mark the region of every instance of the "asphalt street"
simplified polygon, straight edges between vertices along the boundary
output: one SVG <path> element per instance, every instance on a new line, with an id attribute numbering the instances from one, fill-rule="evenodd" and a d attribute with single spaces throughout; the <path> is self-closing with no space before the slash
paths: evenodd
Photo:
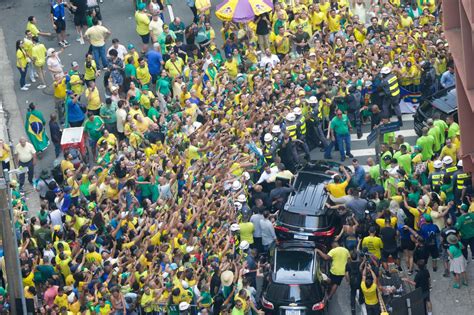
<path id="1" fill-rule="evenodd" d="M 5 45 L 8 56 L 14 76 L 16 93 L 18 105 L 24 119 L 28 104 L 33 101 L 47 120 L 54 110 L 54 106 L 51 86 L 44 90 L 35 89 L 38 83 L 32 85 L 29 91 L 19 91 L 19 74 L 15 64 L 15 41 L 24 37 L 24 32 L 28 16 L 33 15 L 37 17 L 39 30 L 46 32 L 54 32 L 49 19 L 49 0 L 0 0 L 0 26 L 3 30 L 6 42 L 0 42 L 0 45 Z M 117 38 L 125 45 L 132 43 L 138 46 L 141 40 L 135 31 L 134 12 L 131 0 L 105 0 L 101 7 L 101 11 L 103 18 L 103 25 L 110 29 L 112 34 L 107 44 L 108 48 L 111 38 Z M 434 314 L 453 314 L 460 315 L 472 313 L 474 302 L 474 293 L 471 286 L 460 290 L 452 289 L 450 279 L 441 278 L 442 272 L 438 271 L 433 277 L 433 284 L 432 299 L 434 306 Z M 80 65 L 83 73 L 84 57 L 88 49 L 88 45 L 81 45 L 75 40 L 77 36 L 70 15 L 67 20 L 68 41 L 72 44 L 60 56 L 66 70 L 70 70 L 71 61 L 77 61 Z M 330 304 L 329 314 L 350 314 L 348 285 L 344 282 L 337 294 Z M 361 164 L 365 164 L 366 158 L 373 155 L 375 151 L 373 145 L 369 147 L 366 141 L 366 137 L 370 131 L 368 126 L 363 126 L 364 137 L 358 140 L 353 136 L 352 141 L 352 153 L 360 160 Z M 185 24 L 189 24 L 192 19 L 192 14 L 184 0 L 172 0 L 174 15 L 181 17 Z M 403 134 L 408 142 L 412 144 L 416 141 L 411 115 L 404 115 L 404 127 L 396 134 Z M 37 167 L 37 172 L 41 169 L 51 169 L 54 161 L 54 150 L 51 145 L 43 155 Z M 48 38 L 42 37 L 41 40 L 47 48 L 52 47 L 59 49 L 55 36 Z M 217 34 L 222 24 L 213 15 L 211 22 Z M 313 159 L 322 159 L 322 153 L 317 149 L 310 154 Z M 474 287 L 473 276 L 473 262 L 469 266 L 471 282 Z M 165 9 L 165 22 L 169 23 L 169 14 Z M 103 84 L 98 84 L 101 91 L 103 96 Z M 333 152 L 333 158 L 338 158 L 337 152 Z M 2 80 L 10 79 L 2 75 Z M 214 5 L 219 1 L 211 0 Z M 220 35 L 216 34 L 218 39 L 220 40 Z M 48 77 L 50 85 L 52 80 Z"/>

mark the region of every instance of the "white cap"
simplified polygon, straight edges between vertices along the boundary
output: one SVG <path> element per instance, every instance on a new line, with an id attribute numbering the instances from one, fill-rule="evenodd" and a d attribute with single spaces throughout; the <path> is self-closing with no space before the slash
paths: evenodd
<path id="1" fill-rule="evenodd" d="M 234 231 L 239 231 L 240 229 L 240 228 L 239 224 L 235 223 L 233 224 L 231 224 L 230 229 L 231 231 L 236 232 Z"/>
<path id="2" fill-rule="evenodd" d="M 436 169 L 442 168 L 443 164 L 442 161 L 438 160 L 435 160 L 433 164 Z"/>
<path id="3" fill-rule="evenodd" d="M 301 115 L 302 113 L 302 111 L 300 107 L 296 107 L 293 109 L 293 113 L 296 115 Z"/>
<path id="4" fill-rule="evenodd" d="M 244 203 L 247 201 L 246 196 L 244 194 L 240 194 L 237 199 L 239 202 Z"/>
<path id="5" fill-rule="evenodd" d="M 76 293 L 72 292 L 68 295 L 67 299 L 69 303 L 73 303 L 74 302 L 75 294 Z"/>
<path id="6" fill-rule="evenodd" d="M 296 117 L 294 113 L 290 113 L 286 115 L 286 120 L 291 122 L 295 121 Z"/>
<path id="7" fill-rule="evenodd" d="M 239 212 L 242 208 L 242 203 L 240 202 L 234 202 L 235 209 L 236 208 Z"/>
<path id="8" fill-rule="evenodd" d="M 314 104 L 318 102 L 317 97 L 315 96 L 311 96 L 307 101 L 307 103 Z"/>
<path id="9" fill-rule="evenodd" d="M 271 134 L 270 133 L 266 133 L 264 137 L 264 141 L 267 142 L 273 141 L 271 140 L 273 139 Z"/>
<path id="10" fill-rule="evenodd" d="M 232 189 L 236 191 L 240 189 L 242 185 L 241 184 L 238 180 L 235 180 L 232 184 Z"/>
<path id="11" fill-rule="evenodd" d="M 194 249 L 194 246 L 186 246 L 186 251 L 187 253 L 191 253 Z"/>
<path id="12" fill-rule="evenodd" d="M 443 163 L 445 164 L 449 164 L 453 163 L 453 161 L 452 157 L 448 156 L 445 156 L 443 159 Z"/>
<path id="13" fill-rule="evenodd" d="M 380 72 L 383 74 L 389 74 L 391 72 L 391 68 L 387 67 L 383 67 Z"/>
<path id="14" fill-rule="evenodd" d="M 463 167 L 463 160 L 459 160 L 457 164 L 458 167 Z"/>
<path id="15" fill-rule="evenodd" d="M 248 241 L 244 240 L 239 244 L 239 248 L 242 250 L 245 250 L 249 248 L 249 244 L 250 245 Z"/>
<path id="16" fill-rule="evenodd" d="M 187 281 L 183 280 L 181 282 L 182 286 L 184 289 L 188 289 L 189 287 L 189 285 Z"/>
<path id="17" fill-rule="evenodd" d="M 162 277 L 164 279 L 166 279 L 169 275 L 169 273 L 167 272 L 163 272 Z"/>
<path id="18" fill-rule="evenodd" d="M 272 133 L 279 133 L 281 132 L 281 128 L 277 125 L 274 125 L 272 128 Z"/>
<path id="19" fill-rule="evenodd" d="M 246 171 L 242 173 L 242 177 L 246 180 L 249 180 L 250 178 L 250 174 Z"/>
<path id="20" fill-rule="evenodd" d="M 179 310 L 181 311 L 185 311 L 189 309 L 190 305 L 190 304 L 184 301 L 180 303 L 179 304 Z"/>
<path id="21" fill-rule="evenodd" d="M 55 49 L 53 48 L 48 48 L 47 53 L 47 55 L 48 57 L 52 55 L 55 51 Z"/>

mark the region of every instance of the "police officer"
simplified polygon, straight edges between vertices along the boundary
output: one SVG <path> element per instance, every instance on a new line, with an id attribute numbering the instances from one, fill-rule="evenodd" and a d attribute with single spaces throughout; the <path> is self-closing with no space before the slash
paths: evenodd
<path id="1" fill-rule="evenodd" d="M 347 115 L 352 124 L 356 129 L 358 140 L 362 137 L 361 121 L 360 117 L 361 99 L 361 94 L 352 84 L 348 90 L 349 94 L 346 96 L 346 100 L 348 107 Z"/>
<path id="2" fill-rule="evenodd" d="M 463 191 L 466 187 L 471 186 L 471 173 L 463 171 L 463 161 L 459 160 L 458 164 L 457 162 L 458 170 L 454 172 L 452 176 L 453 190 L 455 198 L 454 199 L 457 205 L 460 205 L 462 202 L 462 197 Z"/>
<path id="3" fill-rule="evenodd" d="M 444 168 L 445 174 L 452 178 L 453 174 L 458 170 L 457 166 L 453 165 L 453 160 L 451 156 L 445 156 L 443 159 Z"/>
<path id="4" fill-rule="evenodd" d="M 277 144 L 277 146 L 280 146 L 283 139 L 283 134 L 282 134 L 280 126 L 276 125 L 275 124 L 272 128 L 271 133 L 273 138 L 273 142 Z"/>
<path id="5" fill-rule="evenodd" d="M 274 162 L 276 152 L 277 148 L 274 142 L 273 143 L 273 138 L 271 134 L 267 132 L 264 136 L 264 142 L 263 153 L 266 163 L 270 165 Z"/>
<path id="6" fill-rule="evenodd" d="M 391 68 L 387 67 L 383 67 L 380 71 L 383 77 L 380 88 L 382 91 L 383 97 L 382 108 L 383 116 L 389 118 L 391 117 L 390 111 L 392 107 L 398 119 L 400 125 L 401 127 L 403 123 L 399 104 L 400 100 L 400 91 L 397 78 L 395 74 L 393 74 Z"/>
<path id="7" fill-rule="evenodd" d="M 325 135 L 323 125 L 323 114 L 318 100 L 316 96 L 312 96 L 306 101 L 311 107 L 311 112 L 310 116 L 308 120 L 308 131 L 310 134 L 310 138 L 313 139 L 314 137 L 317 146 L 321 146 L 323 152 L 325 148 L 330 145 L 330 144 Z"/>
<path id="8" fill-rule="evenodd" d="M 308 161 L 310 156 L 309 151 L 310 153 L 309 148 L 306 139 L 307 130 L 306 119 L 304 115 L 303 116 L 302 111 L 300 107 L 295 107 L 293 111 L 297 124 L 297 137 L 302 143 L 303 148 L 305 153 L 305 157 Z"/>
<path id="9" fill-rule="evenodd" d="M 432 191 L 435 191 L 435 188 L 439 188 L 442 184 L 445 173 L 442 169 L 443 165 L 443 162 L 439 160 L 435 160 L 433 164 L 435 170 L 429 176 L 429 180 L 430 186 Z"/>

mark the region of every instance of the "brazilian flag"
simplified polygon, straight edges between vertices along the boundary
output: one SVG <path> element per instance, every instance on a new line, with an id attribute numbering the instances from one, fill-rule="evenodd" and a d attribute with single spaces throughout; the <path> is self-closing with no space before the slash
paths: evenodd
<path id="1" fill-rule="evenodd" d="M 32 143 L 36 151 L 42 152 L 48 147 L 49 143 L 49 139 L 45 131 L 45 121 L 43 117 L 42 113 L 36 110 L 30 110 L 27 114 L 25 124 L 25 128 L 31 143 Z"/>

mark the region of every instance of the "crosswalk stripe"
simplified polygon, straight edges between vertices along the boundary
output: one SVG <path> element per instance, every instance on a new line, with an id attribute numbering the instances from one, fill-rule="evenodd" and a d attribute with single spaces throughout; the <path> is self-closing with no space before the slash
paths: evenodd
<path id="1" fill-rule="evenodd" d="M 351 150 L 351 154 L 355 156 L 353 157 L 371 156 L 375 156 L 375 148 L 366 148 L 364 149 L 359 149 Z"/>
<path id="2" fill-rule="evenodd" d="M 402 121 L 414 121 L 414 117 L 412 116 L 415 114 L 403 114 L 402 117 Z M 396 116 L 392 116 L 390 120 L 391 121 L 398 121 L 397 117 Z"/>
<path id="3" fill-rule="evenodd" d="M 417 135 L 414 129 L 408 129 L 404 130 L 400 130 L 395 132 L 395 136 L 401 135 L 405 137 L 405 138 L 409 137 L 413 137 L 417 136 Z M 357 135 L 355 134 L 351 134 L 351 141 L 366 141 L 369 134 L 370 134 L 368 131 L 367 133 L 363 133 L 361 138 L 359 139 L 357 139 Z"/>

